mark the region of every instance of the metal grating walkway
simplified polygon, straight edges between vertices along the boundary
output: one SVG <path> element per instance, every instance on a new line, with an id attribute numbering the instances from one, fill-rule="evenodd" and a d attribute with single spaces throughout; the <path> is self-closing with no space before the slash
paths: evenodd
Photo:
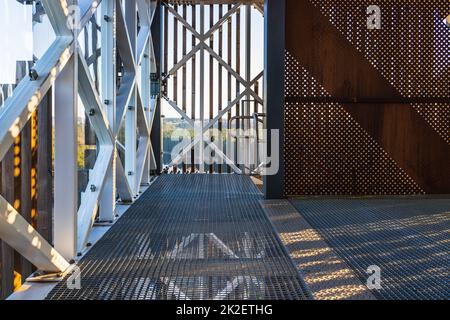
<path id="1" fill-rule="evenodd" d="M 369 266 L 376 265 L 381 268 L 381 290 L 372 290 L 373 294 L 382 299 L 448 299 L 450 295 L 450 233 L 450 199 L 398 199 L 302 200 L 292 200 L 293 205 L 352 268 L 364 283 L 368 277 L 366 270 Z"/>
<path id="2" fill-rule="evenodd" d="M 259 202 L 261 195 L 248 177 L 235 175 L 164 175 L 159 178 L 106 234 L 79 263 L 81 270 L 81 290 L 69 290 L 65 281 L 60 282 L 46 299 L 122 299 L 129 300 L 152 299 L 239 299 L 303 299 L 311 297 L 299 274 Z"/>

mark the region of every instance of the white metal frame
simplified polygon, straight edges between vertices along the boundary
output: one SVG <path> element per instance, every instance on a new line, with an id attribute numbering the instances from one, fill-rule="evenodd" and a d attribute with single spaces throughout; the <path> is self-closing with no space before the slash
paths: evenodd
<path id="1" fill-rule="evenodd" d="M 150 165 L 154 160 L 150 139 L 150 134 L 154 117 L 157 97 L 150 97 L 150 70 L 156 69 L 150 29 L 154 14 L 158 7 L 156 0 L 102 0 L 81 0 L 67 1 L 41 0 L 57 38 L 34 67 L 39 76 L 36 80 L 23 79 L 14 91 L 14 95 L 6 100 L 0 116 L 0 162 L 47 92 L 53 89 L 55 93 L 55 192 L 54 215 L 54 248 L 0 195 L 0 237 L 39 269 L 48 272 L 62 272 L 69 268 L 69 261 L 83 251 L 100 206 L 99 219 L 105 221 L 113 221 L 115 214 L 116 191 L 123 202 L 132 202 L 137 195 L 141 185 L 149 182 Z M 89 111 L 85 110 L 98 141 L 97 158 L 94 167 L 90 172 L 88 187 L 82 195 L 79 210 L 77 200 L 77 122 L 78 96 Z M 102 3 L 102 49 L 101 54 L 102 64 L 100 93 L 96 88 L 85 59 L 79 50 L 78 32 L 83 29 L 97 10 L 100 2 Z M 127 137 L 125 169 L 117 154 L 116 145 L 118 132 L 124 124 Z M 72 31 L 67 24 L 70 12 L 69 4 L 79 5 L 81 15 L 78 28 Z M 124 67 L 124 72 L 120 86 L 116 93 L 116 53 L 120 54 Z M 137 13 L 140 18 L 140 30 L 137 34 Z M 127 170 L 133 174 L 132 180 L 127 175 Z"/>
<path id="2" fill-rule="evenodd" d="M 208 146 L 213 149 L 218 157 L 225 161 L 236 174 L 251 173 L 247 170 L 241 170 L 235 162 L 231 159 L 214 143 L 205 140 L 205 134 L 233 108 L 239 106 L 239 102 L 246 97 L 248 101 L 251 98 L 263 106 L 263 100 L 252 88 L 263 76 L 264 72 L 259 73 L 254 79 L 251 79 L 251 69 L 250 65 L 251 61 L 251 45 L 250 30 L 251 19 L 249 14 L 251 5 L 246 5 L 247 9 L 246 25 L 247 35 L 246 52 L 247 66 L 245 79 L 231 66 L 220 57 L 207 43 L 217 30 L 227 22 L 229 18 L 236 14 L 238 10 L 245 5 L 237 3 L 218 20 L 208 31 L 204 32 L 204 23 L 200 24 L 200 33 L 175 10 L 172 6 L 165 4 L 168 10 L 178 21 L 184 27 L 200 42 L 192 48 L 185 56 L 170 69 L 163 79 L 165 80 L 172 76 L 185 65 L 192 58 L 200 51 L 200 86 L 199 90 L 200 104 L 200 118 L 201 128 L 196 128 L 196 120 L 189 117 L 177 103 L 164 95 L 163 97 L 167 102 L 188 124 L 191 128 L 196 129 L 195 137 L 192 142 L 182 149 L 180 153 L 175 157 L 169 165 L 171 167 L 180 163 L 192 149 L 203 142 L 208 143 Z M 245 88 L 234 100 L 230 101 L 219 113 L 216 117 L 204 125 L 204 91 L 205 87 L 204 78 L 204 66 L 205 62 L 204 55 L 205 51 L 209 54 Z M 199 147 L 199 173 L 205 173 L 204 164 L 204 147 Z M 200 3 L 200 21 L 204 22 L 204 5 Z M 249 154 L 244 159 L 250 162 Z M 255 8 L 260 11 L 259 5 L 255 4 Z M 250 122 L 247 122 L 248 128 L 250 128 Z M 248 144 L 243 150 L 248 150 Z M 250 165 L 244 165 L 245 169 Z"/>

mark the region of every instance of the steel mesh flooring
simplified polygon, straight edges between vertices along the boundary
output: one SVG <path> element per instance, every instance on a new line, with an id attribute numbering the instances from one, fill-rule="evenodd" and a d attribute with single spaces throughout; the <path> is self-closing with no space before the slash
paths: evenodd
<path id="1" fill-rule="evenodd" d="M 60 282 L 50 293 L 46 299 L 122 299 L 126 300 L 155 299 L 161 300 L 170 299 L 230 299 L 234 300 L 249 299 L 309 299 L 310 294 L 259 202 L 261 195 L 248 177 L 233 175 L 163 175 L 151 186 L 78 264 L 81 269 L 81 290 L 69 290 L 65 281 Z"/>
<path id="2" fill-rule="evenodd" d="M 262 206 L 274 225 L 298 269 L 302 271 L 302 277 L 316 300 L 374 300 L 376 298 L 367 287 L 365 282 L 360 280 L 356 274 L 352 269 L 319 234 L 293 206 L 288 200 L 262 200 Z"/>
<path id="3" fill-rule="evenodd" d="M 372 290 L 373 294 L 381 299 L 450 299 L 450 199 L 368 199 L 328 200 L 292 200 L 293 205 L 353 269 L 365 284 L 369 275 L 365 272 L 369 266 L 376 265 L 381 268 L 381 290 Z"/>

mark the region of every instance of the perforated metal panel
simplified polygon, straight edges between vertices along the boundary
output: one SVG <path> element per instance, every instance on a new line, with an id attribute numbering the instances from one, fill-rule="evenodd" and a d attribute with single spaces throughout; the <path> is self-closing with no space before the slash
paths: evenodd
<path id="1" fill-rule="evenodd" d="M 436 0 L 427 2 L 410 0 L 376 2 L 381 10 L 381 30 L 370 30 L 367 26 L 367 1 L 308 0 L 343 37 L 340 43 L 349 42 L 356 50 L 355 56 L 360 56 L 369 64 L 348 65 L 349 73 L 365 74 L 361 66 L 375 68 L 366 74 L 377 84 L 384 81 L 386 86 L 378 91 L 366 88 L 354 78 L 340 77 L 338 67 L 334 70 L 316 68 L 315 74 L 327 73 L 326 80 L 339 95 L 335 97 L 327 91 L 321 79 L 313 77 L 309 71 L 314 65 L 309 58 L 309 66 L 303 65 L 292 52 L 286 51 L 285 114 L 285 142 L 284 149 L 286 166 L 285 191 L 286 195 L 351 195 L 420 194 L 433 190 L 423 182 L 427 177 L 426 168 L 435 165 L 410 158 L 408 153 L 411 143 L 437 145 L 441 137 L 450 147 L 450 30 L 442 21 L 450 12 L 449 1 Z M 422 141 L 404 143 L 409 137 L 405 133 L 410 121 L 428 135 Z M 341 55 L 339 42 L 334 48 L 332 44 L 323 45 L 327 52 L 320 58 L 334 60 L 334 56 Z M 394 137 L 386 136 L 385 132 L 403 136 L 395 141 L 398 152 L 386 151 L 385 144 Z M 363 116 L 360 108 L 369 105 L 372 113 Z M 310 58 L 318 47 L 299 56 Z M 310 26 L 320 30 L 324 27 L 323 21 Z M 407 108 L 420 116 L 412 119 Z M 382 107 L 390 108 L 390 103 L 395 111 L 388 113 Z M 306 50 L 305 46 L 295 45 L 295 50 Z M 386 95 L 370 95 L 385 90 Z M 382 80 L 375 80 L 377 74 L 381 74 Z M 414 168 L 406 166 L 415 161 Z M 285 28 L 290 28 L 289 18 Z M 325 36 L 318 41 L 328 41 Z M 394 129 L 402 124 L 404 128 Z M 359 119 L 352 117 L 356 113 Z M 431 128 L 431 134 L 425 127 Z M 326 66 L 333 68 L 333 63 Z M 415 99 L 419 102 L 410 104 Z M 322 63 L 318 58 L 316 64 Z M 393 91 L 386 90 L 392 87 Z"/>
<path id="2" fill-rule="evenodd" d="M 447 142 L 450 146 L 450 104 L 444 104 L 437 103 L 433 104 L 413 104 L 414 109 L 428 122 L 430 126 L 434 128 Z"/>
<path id="3" fill-rule="evenodd" d="M 287 195 L 353 195 L 376 194 L 380 195 L 397 194 L 416 194 L 424 192 L 389 156 L 352 118 L 343 107 L 338 104 L 328 103 L 287 104 L 285 112 L 286 116 L 285 125 L 286 134 L 285 139 L 286 174 L 285 181 Z"/>
<path id="4" fill-rule="evenodd" d="M 288 97 L 332 97 L 322 86 L 317 80 L 313 78 L 303 66 L 286 50 L 285 57 L 285 96 Z"/>
<path id="5" fill-rule="evenodd" d="M 428 97 L 450 97 L 450 29 L 442 22 L 450 13 L 450 6 L 448 0 L 429 0 L 425 1 L 411 0 L 383 0 L 372 3 L 365 0 L 310 0 L 347 39 L 351 43 L 359 50 L 403 96 Z M 367 28 L 367 7 L 375 3 L 381 9 L 381 30 L 371 30 Z"/>

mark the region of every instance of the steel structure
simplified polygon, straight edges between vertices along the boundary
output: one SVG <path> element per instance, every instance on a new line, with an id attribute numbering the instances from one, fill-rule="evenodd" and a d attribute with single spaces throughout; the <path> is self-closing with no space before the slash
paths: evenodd
<path id="1" fill-rule="evenodd" d="M 41 299 L 347 299 L 449 299 L 449 187 L 450 162 L 449 17 L 445 0 L 382 2 L 382 29 L 372 28 L 365 15 L 370 11 L 364 0 L 39 0 L 8 0 L 7 4 L 33 5 L 32 23 L 49 22 L 56 36 L 41 58 L 17 62 L 16 84 L 0 85 L 0 299 L 7 298 L 25 281 L 54 281 L 15 293 L 11 296 L 33 296 L 39 286 Z M 150 178 L 163 170 L 162 105 L 165 100 L 195 133 L 169 164 L 173 173 L 238 173 L 232 174 L 162 175 L 155 181 Z M 256 12 L 264 15 L 264 71 L 253 75 L 251 24 Z M 222 133 L 226 129 L 236 130 L 228 134 L 225 150 L 210 134 L 210 128 Z M 83 272 L 83 286 L 74 291 L 69 282 L 78 271 Z M 264 174 L 263 195 L 247 174 Z M 277 141 L 281 152 L 276 173 L 268 168 L 275 157 Z M 210 158 L 219 158 L 225 162 L 211 165 Z M 263 137 L 258 128 L 268 129 Z M 80 127 L 85 141 L 80 143 Z"/>
<path id="2" fill-rule="evenodd" d="M 150 171 L 157 163 L 149 140 L 158 104 L 158 96 L 152 95 L 150 74 L 156 70 L 156 64 L 151 31 L 153 21 L 159 7 L 158 1 L 142 0 L 106 0 L 100 1 L 86 0 L 64 1 L 42 0 L 42 5 L 56 35 L 55 40 L 30 71 L 30 75 L 20 82 L 6 101 L 0 112 L 0 160 L 3 160 L 8 151 L 32 117 L 33 113 L 41 107 L 49 92 L 54 91 L 55 124 L 54 131 L 54 232 L 53 245 L 19 214 L 12 203 L 0 195 L 0 233 L 3 240 L 40 270 L 52 273 L 61 273 L 67 271 L 71 261 L 85 249 L 90 232 L 96 218 L 102 221 L 114 221 L 117 196 L 124 202 L 132 202 L 139 192 L 141 185 L 149 183 Z M 97 154 L 95 164 L 89 174 L 88 185 L 78 204 L 77 187 L 77 119 L 80 97 L 86 115 L 95 134 L 97 143 Z M 101 15 L 101 76 L 93 79 L 89 66 L 92 62 L 87 61 L 80 48 L 79 35 L 95 15 Z M 119 132 L 123 127 L 125 131 L 125 163 L 118 157 L 116 145 Z"/>
<path id="3" fill-rule="evenodd" d="M 208 5 L 202 1 L 196 2 L 163 1 L 165 25 L 164 32 L 164 88 L 162 97 L 196 133 L 191 142 L 184 146 L 180 154 L 171 161 L 169 167 L 186 171 L 203 173 L 228 172 L 249 174 L 257 170 L 258 156 L 255 150 L 258 143 L 254 135 L 249 136 L 248 131 L 257 129 L 258 121 L 253 121 L 253 114 L 262 114 L 264 101 L 258 88 L 262 87 L 263 69 L 252 79 L 252 15 L 252 9 L 263 14 L 262 1 L 235 1 L 215 2 Z M 228 136 L 226 148 L 211 140 L 211 129 L 217 129 L 220 133 L 224 129 L 234 129 L 238 132 Z M 223 163 L 226 170 L 219 164 L 217 169 L 209 162 L 211 156 L 204 151 L 209 149 Z M 187 31 L 192 34 L 191 49 L 187 51 Z M 179 38 L 178 25 L 182 31 L 182 50 L 179 50 Z M 191 87 L 187 86 L 187 68 L 191 73 Z M 173 28 L 169 30 L 168 21 L 173 19 Z M 169 64 L 169 54 L 173 55 L 173 64 Z M 182 86 L 181 99 L 178 92 L 180 82 Z M 191 92 L 191 98 L 187 99 L 187 87 Z M 228 83 L 223 82 L 224 74 L 228 76 Z M 241 70 L 241 62 L 245 62 L 245 70 Z M 209 20 L 209 29 L 204 29 Z M 241 38 L 245 40 L 241 47 Z M 174 43 L 169 48 L 169 41 Z M 233 138 L 236 143 L 229 143 Z M 245 14 L 242 20 L 241 11 Z M 219 67 L 214 67 L 216 61 Z M 210 98 L 205 102 L 205 96 Z M 235 23 L 231 29 L 233 19 Z M 182 51 L 181 59 L 178 55 Z M 201 72 L 196 71 L 197 66 Z M 236 83 L 233 88 L 232 81 Z"/>

